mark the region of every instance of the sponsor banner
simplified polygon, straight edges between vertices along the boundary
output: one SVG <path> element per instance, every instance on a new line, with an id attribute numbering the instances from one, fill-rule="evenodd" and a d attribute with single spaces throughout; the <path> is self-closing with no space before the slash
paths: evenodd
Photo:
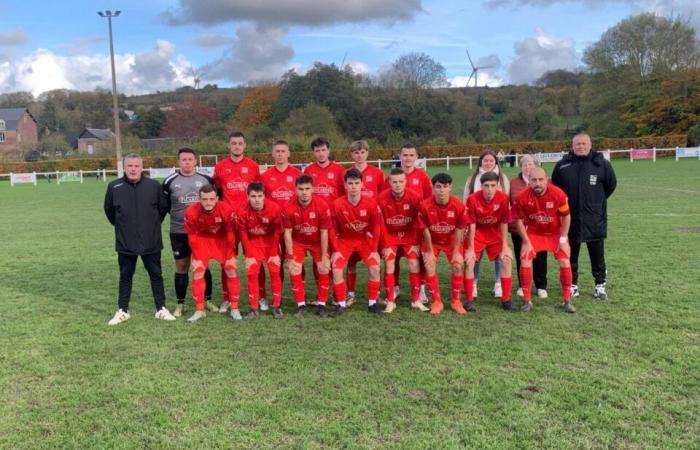
<path id="1" fill-rule="evenodd" d="M 11 173 L 10 180 L 12 186 L 15 184 L 26 184 L 30 183 L 36 185 L 37 181 L 36 173 Z"/>
<path id="2" fill-rule="evenodd" d="M 418 160 L 417 158 L 414 164 L 414 167 L 422 169 L 426 169 L 427 165 L 427 159 L 425 158 L 419 158 Z"/>
<path id="3" fill-rule="evenodd" d="M 686 157 L 691 157 L 700 158 L 700 147 L 690 148 L 683 148 L 677 147 L 676 150 L 676 159 Z"/>
<path id="4" fill-rule="evenodd" d="M 150 178 L 164 179 L 165 178 L 174 173 L 175 173 L 175 169 L 173 168 L 150 168 L 149 170 L 149 174 Z"/>
<path id="5" fill-rule="evenodd" d="M 80 172 L 74 171 L 70 172 L 61 172 L 59 176 L 58 180 L 60 183 L 69 182 L 82 182 L 82 178 Z"/>
<path id="6" fill-rule="evenodd" d="M 563 158 L 563 153 L 559 152 L 555 152 L 557 153 L 538 153 L 535 155 L 538 160 L 540 163 L 549 162 L 557 162 Z"/>
<path id="7" fill-rule="evenodd" d="M 654 160 L 654 153 L 655 153 L 654 149 L 630 149 L 630 160 Z"/>
<path id="8" fill-rule="evenodd" d="M 197 171 L 203 174 L 213 177 L 214 175 L 214 167 L 206 166 L 198 166 L 197 169 Z"/>

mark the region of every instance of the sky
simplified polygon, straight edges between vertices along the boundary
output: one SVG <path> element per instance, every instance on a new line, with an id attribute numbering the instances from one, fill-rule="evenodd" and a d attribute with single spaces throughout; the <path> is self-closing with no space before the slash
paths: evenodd
<path id="1" fill-rule="evenodd" d="M 122 12 L 113 21 L 113 28 L 118 91 L 129 95 L 168 90 L 194 84 L 195 76 L 201 79 L 200 84 L 215 83 L 221 87 L 252 84 L 265 80 L 275 80 L 291 68 L 302 74 L 315 62 L 345 64 L 361 73 L 377 76 L 402 54 L 423 51 L 444 66 L 451 86 L 465 86 L 472 70 L 467 59 L 467 50 L 476 66 L 489 66 L 478 71 L 478 85 L 498 86 L 506 84 L 532 83 L 547 70 L 580 68 L 583 51 L 605 32 L 626 17 L 644 12 L 682 18 L 700 32 L 700 0 L 475 0 L 471 1 L 441 0 L 153 0 L 89 1 L 67 0 L 61 2 L 0 0 L 0 93 L 27 91 L 37 96 L 46 91 L 63 88 L 87 91 L 99 88 L 111 89 L 107 19 L 97 16 L 98 9 Z"/>

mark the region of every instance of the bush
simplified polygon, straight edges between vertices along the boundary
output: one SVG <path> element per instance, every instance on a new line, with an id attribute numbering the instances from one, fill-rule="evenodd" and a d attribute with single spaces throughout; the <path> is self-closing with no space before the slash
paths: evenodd
<path id="1" fill-rule="evenodd" d="M 700 146 L 700 123 L 696 123 L 696 124 L 690 127 L 688 131 L 687 145 L 693 147 Z"/>

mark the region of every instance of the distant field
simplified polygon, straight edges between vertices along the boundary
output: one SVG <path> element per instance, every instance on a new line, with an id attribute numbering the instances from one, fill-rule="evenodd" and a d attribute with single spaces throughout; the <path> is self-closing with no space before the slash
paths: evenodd
<path id="1" fill-rule="evenodd" d="M 408 310 L 406 279 L 402 279 L 400 307 L 391 317 L 370 317 L 365 311 L 364 267 L 359 267 L 359 302 L 343 318 L 323 320 L 310 314 L 304 321 L 292 318 L 294 306 L 286 287 L 282 322 L 267 315 L 254 322 L 235 323 L 225 316 L 211 315 L 198 324 L 155 322 L 147 276 L 140 265 L 135 278 L 130 321 L 116 328 L 105 325 L 115 310 L 118 277 L 112 230 L 101 211 L 106 184 L 100 181 L 10 187 L 7 181 L 0 182 L 0 228 L 5 236 L 0 246 L 0 448 L 218 448 L 222 447 L 255 448 L 620 448 L 698 448 L 700 399 L 700 305 L 697 287 L 700 277 L 700 161 L 660 159 L 657 163 L 614 161 L 620 184 L 610 203 L 610 237 L 607 242 L 610 302 L 597 303 L 591 298 L 593 283 L 585 249 L 581 256 L 581 296 L 574 301 L 579 313 L 567 316 L 557 309 L 560 292 L 555 264 L 550 260 L 550 299 L 536 302 L 532 314 L 505 314 L 488 291 L 493 282 L 491 265 L 483 265 L 479 289 L 478 313 L 462 318 L 448 311 L 436 318 Z M 174 307 L 171 260 L 167 239 L 163 258 L 169 306 Z M 468 169 L 453 165 L 454 191 L 460 197 Z M 442 288 L 447 297 L 449 272 L 443 261 Z"/>

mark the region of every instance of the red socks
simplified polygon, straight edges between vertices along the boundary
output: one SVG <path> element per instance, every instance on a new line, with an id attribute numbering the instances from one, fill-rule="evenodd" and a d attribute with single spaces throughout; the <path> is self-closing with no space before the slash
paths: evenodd
<path id="1" fill-rule="evenodd" d="M 296 275 L 290 275 L 291 286 L 294 299 L 297 305 L 303 305 L 305 301 L 305 283 L 303 279 L 301 274 Z"/>
<path id="2" fill-rule="evenodd" d="M 512 277 L 502 277 L 500 278 L 502 290 L 502 297 L 501 301 L 504 303 L 510 300 L 511 293 L 512 287 Z"/>
<path id="3" fill-rule="evenodd" d="M 572 272 L 571 267 L 560 267 L 560 283 L 561 283 L 563 299 L 566 301 L 570 300 L 571 293 L 572 277 Z"/>
<path id="4" fill-rule="evenodd" d="M 441 302 L 439 286 L 437 275 L 426 276 L 426 284 L 429 290 L 433 301 L 436 302 Z"/>
<path id="5" fill-rule="evenodd" d="M 345 282 L 341 281 L 341 282 L 333 284 L 334 292 L 336 300 L 336 301 L 340 302 L 344 302 L 346 299 L 346 286 Z"/>
<path id="6" fill-rule="evenodd" d="M 451 274 L 451 302 L 460 302 L 461 298 L 461 292 L 463 281 L 463 275 Z"/>
<path id="7" fill-rule="evenodd" d="M 194 278 L 191 285 L 192 289 L 192 294 L 194 298 L 195 303 L 195 307 L 197 311 L 203 311 L 205 302 L 204 297 L 206 283 L 204 278 Z"/>
<path id="8" fill-rule="evenodd" d="M 328 297 L 330 286 L 330 274 L 318 274 L 317 281 L 318 279 L 318 301 L 320 305 L 325 305 Z"/>
<path id="9" fill-rule="evenodd" d="M 421 273 L 409 273 L 409 282 L 412 302 L 416 302 L 419 301 L 420 293 L 421 277 Z"/>
<path id="10" fill-rule="evenodd" d="M 523 296 L 526 301 L 530 301 L 531 299 L 532 272 L 532 267 L 527 267 L 521 266 L 520 273 L 521 287 L 523 291 Z"/>
<path id="11" fill-rule="evenodd" d="M 464 290 L 465 288 L 466 300 L 471 303 L 474 299 L 474 278 L 466 278 L 465 276 L 464 281 Z"/>
<path id="12" fill-rule="evenodd" d="M 272 296 L 272 308 L 280 308 L 281 304 L 282 280 L 280 272 L 280 267 L 273 264 L 269 264 L 268 269 L 270 272 L 270 277 Z M 303 290 L 302 293 L 303 296 Z"/>
<path id="13" fill-rule="evenodd" d="M 249 301 L 251 309 L 257 310 L 259 306 L 259 292 L 258 277 L 260 268 L 259 264 L 255 264 L 247 270 L 248 290 Z"/>
<path id="14" fill-rule="evenodd" d="M 238 310 L 238 305 L 240 293 L 240 282 L 238 277 L 226 277 L 226 289 L 229 294 L 229 300 L 231 304 L 231 309 Z"/>
<path id="15" fill-rule="evenodd" d="M 385 273 L 384 278 L 384 283 L 386 292 L 387 302 L 395 302 L 394 289 L 395 285 L 394 280 L 394 274 Z"/>
<path id="16" fill-rule="evenodd" d="M 356 279 L 356 272 L 350 272 L 348 271 L 346 275 L 346 287 L 348 291 L 353 292 L 355 291 Z"/>
<path id="17" fill-rule="evenodd" d="M 376 302 L 379 293 L 380 287 L 380 282 L 378 281 L 371 281 L 371 280 L 367 282 L 368 300 L 375 300 Z"/>

